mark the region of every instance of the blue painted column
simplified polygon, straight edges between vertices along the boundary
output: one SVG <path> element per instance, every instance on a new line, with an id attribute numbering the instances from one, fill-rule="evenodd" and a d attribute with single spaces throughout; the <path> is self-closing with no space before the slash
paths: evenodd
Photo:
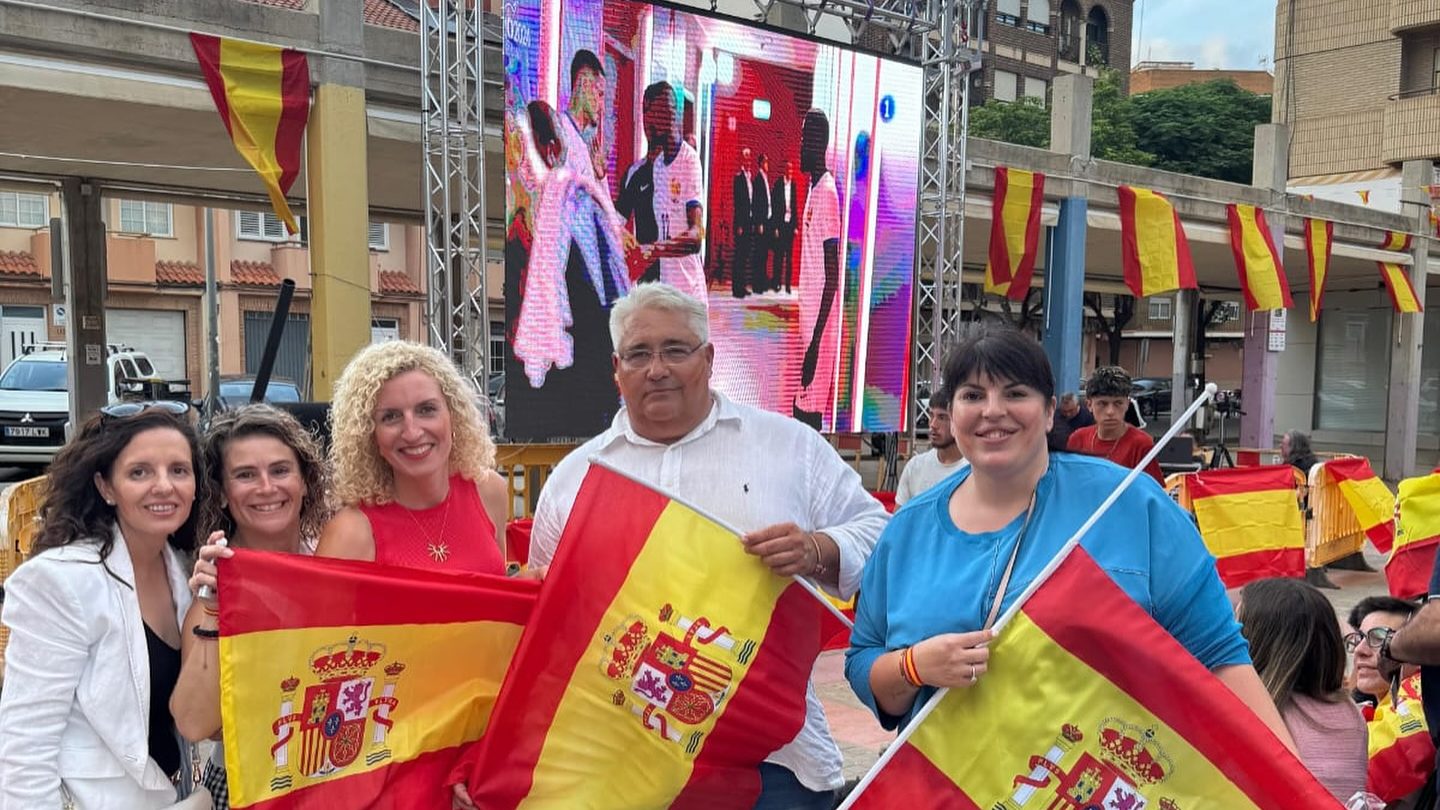
<path id="1" fill-rule="evenodd" d="M 1043 345 L 1055 375 L 1056 396 L 1077 390 L 1081 376 L 1084 274 L 1085 266 L 1087 197 L 1068 197 L 1060 201 L 1058 223 L 1047 231 L 1047 259 L 1043 293 Z"/>

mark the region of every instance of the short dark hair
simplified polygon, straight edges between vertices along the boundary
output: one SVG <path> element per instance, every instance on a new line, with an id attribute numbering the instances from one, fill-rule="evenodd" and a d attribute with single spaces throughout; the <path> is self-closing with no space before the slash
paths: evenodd
<path id="1" fill-rule="evenodd" d="M 1419 605 L 1412 601 L 1386 595 L 1365 597 L 1353 606 L 1348 615 L 1347 620 L 1351 627 L 1358 629 L 1366 616 L 1372 613 L 1381 612 L 1396 613 L 1408 618 L 1414 615 L 1419 609 Z"/>
<path id="2" fill-rule="evenodd" d="M 1096 369 L 1086 382 L 1085 391 L 1087 398 L 1101 397 L 1130 397 L 1133 387 L 1131 376 L 1120 366 L 1104 366 Z"/>
<path id="3" fill-rule="evenodd" d="M 939 408 L 948 411 L 951 409 L 954 391 L 952 388 L 942 383 L 936 387 L 928 402 L 928 408 Z"/>
<path id="4" fill-rule="evenodd" d="M 1283 711 L 1297 694 L 1328 702 L 1343 700 L 1342 688 L 1346 663 L 1344 644 L 1332 605 L 1320 591 L 1302 580 L 1287 578 L 1271 578 L 1253 581 L 1243 588 L 1237 613 L 1255 668 L 1276 706 Z"/>
<path id="5" fill-rule="evenodd" d="M 944 362 L 941 389 L 953 393 L 974 376 L 984 374 L 993 380 L 1017 383 L 1036 389 L 1048 402 L 1054 395 L 1054 380 L 1051 365 L 1041 345 L 1033 338 L 1008 325 L 986 324 L 948 353 Z"/>
<path id="6" fill-rule="evenodd" d="M 577 50 L 572 58 L 570 69 L 570 82 L 573 87 L 581 69 L 589 68 L 600 76 L 606 75 L 599 59 L 594 52 L 583 48 Z"/>
<path id="7" fill-rule="evenodd" d="M 648 109 L 652 103 L 667 94 L 673 103 L 675 100 L 675 89 L 669 82 L 662 80 L 651 84 L 644 89 L 642 100 L 642 109 Z"/>

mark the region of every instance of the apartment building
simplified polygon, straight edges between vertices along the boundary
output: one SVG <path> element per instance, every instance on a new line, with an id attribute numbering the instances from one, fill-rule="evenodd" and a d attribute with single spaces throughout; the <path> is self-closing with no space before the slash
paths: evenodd
<path id="1" fill-rule="evenodd" d="M 1130 70 L 1129 85 L 1129 94 L 1134 95 L 1151 91 L 1220 80 L 1232 81 L 1244 90 L 1261 95 L 1272 95 L 1274 86 L 1274 75 L 1265 70 L 1196 69 L 1193 62 L 1183 61 L 1141 61 Z"/>
<path id="2" fill-rule="evenodd" d="M 1010 101 L 1026 95 L 1046 100 L 1055 77 L 1067 73 L 1092 73 L 1100 66 L 1112 66 L 1120 71 L 1122 85 L 1128 85 L 1130 59 L 1133 0 L 990 0 L 985 35 L 983 65 L 972 88 L 972 103 L 979 104 L 991 98 Z"/>

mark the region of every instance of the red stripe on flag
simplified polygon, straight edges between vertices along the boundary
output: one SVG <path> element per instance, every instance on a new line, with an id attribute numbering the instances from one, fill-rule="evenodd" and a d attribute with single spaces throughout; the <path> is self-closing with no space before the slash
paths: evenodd
<path id="1" fill-rule="evenodd" d="M 695 760 L 689 780 L 670 806 L 678 808 L 753 805 L 760 792 L 759 772 L 754 765 L 754 752 L 760 739 L 771 738 L 776 750 L 792 740 L 802 729 L 805 717 L 807 684 L 818 649 L 821 604 L 798 584 L 792 584 L 778 598 L 770 625 L 747 674 Z M 777 720 L 792 717 L 795 722 L 777 727 Z"/>
<path id="2" fill-rule="evenodd" d="M 220 62 L 221 39 L 215 36 L 191 33 L 190 37 L 195 54 L 202 70 L 202 74 L 216 106 L 217 112 L 229 135 L 233 138 L 229 108 L 224 79 L 221 73 Z"/>
<path id="3" fill-rule="evenodd" d="M 1139 259 L 1139 251 L 1136 233 L 1136 194 L 1129 186 L 1119 186 L 1118 197 L 1122 230 L 1122 261 L 1124 280 L 1134 296 L 1138 298 L 1145 296 L 1142 270 Z"/>
<path id="4" fill-rule="evenodd" d="M 927 810 L 983 810 L 959 788 L 933 763 L 909 742 L 902 744 L 886 765 L 880 776 L 861 793 L 852 807 L 856 810 L 894 810 L 898 808 L 923 808 Z"/>
<path id="5" fill-rule="evenodd" d="M 1204 498 L 1242 494 L 1273 490 L 1287 490 L 1294 491 L 1296 487 L 1295 468 L 1289 465 L 1267 465 L 1255 467 L 1241 467 L 1196 473 L 1189 483 L 1192 499 L 1196 500 Z"/>
<path id="6" fill-rule="evenodd" d="M 1407 544 L 1396 549 L 1384 568 L 1384 573 L 1390 594 L 1400 598 L 1413 599 L 1427 594 L 1437 549 L 1440 545 L 1440 537 L 1433 537 Z"/>
<path id="7" fill-rule="evenodd" d="M 1082 548 L 1075 548 L 1050 580 L 1024 604 L 1024 613 L 1060 646 L 1141 704 L 1185 740 L 1261 808 L 1336 807 L 1335 801 L 1251 711 L 1227 688 L 1117 586 Z M 1145 649 L 1155 654 L 1145 660 L 1114 654 L 1117 649 Z M 1163 677 L 1157 676 L 1156 661 L 1164 661 Z M 1311 790 L 1297 794 L 1297 785 Z M 1217 722 L 1216 707 L 1224 711 Z"/>
<path id="8" fill-rule="evenodd" d="M 1305 573 L 1305 551 L 1301 548 L 1257 551 L 1217 558 L 1216 564 L 1221 580 L 1227 588 L 1235 588 L 1257 579 L 1272 577 L 1303 577 Z"/>
<path id="9" fill-rule="evenodd" d="M 526 624 L 540 591 L 539 582 L 492 575 L 432 572 L 366 562 L 237 549 L 233 558 L 220 562 L 219 577 L 221 604 L 220 631 L 226 636 L 265 631 L 320 627 L 497 621 Z M 475 599 L 476 589 L 487 591 L 487 599 Z M 242 567 L 244 575 L 227 576 L 227 572 L 239 572 Z"/>
<path id="10" fill-rule="evenodd" d="M 1045 176 L 1036 171 L 1033 175 L 1030 204 L 1025 228 L 1024 251 L 1007 291 L 1007 297 L 1015 301 L 1024 301 L 1030 288 L 1038 252 L 1038 243 L 1043 202 L 1043 192 Z"/>
<path id="11" fill-rule="evenodd" d="M 281 192 L 288 193 L 298 176 L 301 165 L 301 150 L 309 113 L 310 83 L 306 54 L 285 48 L 282 52 L 282 80 L 281 87 L 282 113 L 277 126 L 275 144 L 277 162 L 283 170 L 279 182 Z"/>
<path id="12" fill-rule="evenodd" d="M 1422 787 L 1435 766 L 1435 748 L 1427 731 L 1421 730 L 1400 738 L 1392 745 L 1378 752 L 1370 758 L 1367 771 L 1367 788 L 1386 802 L 1398 801 Z"/>
<path id="13" fill-rule="evenodd" d="M 451 807 L 451 789 L 443 782 L 458 753 L 457 747 L 423 753 L 416 758 L 346 777 L 310 785 L 274 798 L 243 806 L 233 805 L 234 810 L 330 810 L 339 807 L 361 810 L 383 810 L 396 807 L 441 809 Z"/>
<path id="14" fill-rule="evenodd" d="M 995 178 L 992 205 L 992 219 L 988 252 L 990 265 L 992 270 L 990 282 L 996 285 L 1002 284 L 1012 280 L 1014 273 L 1009 263 L 1008 249 L 1006 245 L 1002 212 L 1008 195 L 1009 187 L 1008 167 L 1000 166 L 995 168 Z"/>
<path id="15" fill-rule="evenodd" d="M 498 732 L 497 718 L 509 718 L 514 725 L 504 731 L 505 737 L 518 743 L 508 751 L 506 769 L 483 774 L 485 790 L 481 791 L 479 768 L 472 767 L 482 748 L 476 745 L 457 767 L 452 782 L 468 778 L 470 791 L 477 806 L 497 810 L 515 807 L 528 793 L 547 733 L 575 669 L 593 639 L 601 621 L 670 500 L 606 468 L 592 465 L 579 491 L 546 580 L 546 596 L 540 599 L 530 620 L 535 626 L 553 628 L 552 632 L 524 634 L 516 651 L 505 684 L 527 684 L 528 689 L 502 689 L 498 696 L 487 735 Z M 576 566 L 565 563 L 572 554 L 585 551 L 575 535 L 587 521 L 587 514 L 614 527 L 613 536 L 630 542 L 610 548 L 605 556 L 592 554 Z M 604 478 L 619 479 L 616 485 L 630 490 L 625 509 L 617 510 L 598 498 L 607 487 L 612 494 L 615 486 L 601 485 Z M 525 703 L 511 708 L 514 701 Z"/>
<path id="16" fill-rule="evenodd" d="M 1197 282 L 1193 262 L 1186 235 L 1177 210 L 1175 211 L 1172 203 L 1172 211 L 1173 223 L 1176 246 L 1177 273 L 1179 289 L 1197 289 Z"/>

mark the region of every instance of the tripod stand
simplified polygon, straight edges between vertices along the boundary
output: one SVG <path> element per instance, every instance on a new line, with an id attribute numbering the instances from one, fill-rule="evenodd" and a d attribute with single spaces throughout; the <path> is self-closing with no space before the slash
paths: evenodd
<path id="1" fill-rule="evenodd" d="M 1239 410 L 1229 403 L 1217 404 L 1216 410 L 1219 426 L 1217 442 L 1212 448 L 1210 460 L 1207 469 L 1233 468 L 1235 466 L 1234 460 L 1225 442 L 1225 428 L 1226 420 L 1232 416 L 1243 416 L 1244 412 Z"/>

